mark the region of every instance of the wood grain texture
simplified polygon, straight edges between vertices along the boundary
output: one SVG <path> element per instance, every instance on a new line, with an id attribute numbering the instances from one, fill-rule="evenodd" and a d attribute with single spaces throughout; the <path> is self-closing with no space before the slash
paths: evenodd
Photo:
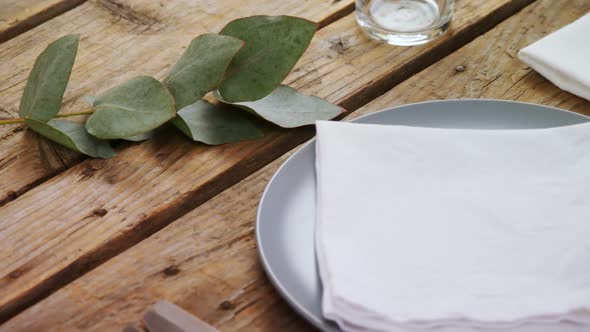
<path id="1" fill-rule="evenodd" d="M 186 43 L 174 39 L 188 40 L 197 33 L 184 27 L 162 28 L 159 24 L 168 25 L 167 21 L 157 24 L 158 28 L 134 25 L 142 17 L 160 17 L 150 14 L 158 9 L 135 4 L 120 8 L 104 0 L 96 3 L 92 1 L 44 25 L 38 34 L 27 34 L 10 43 L 0 46 L 0 72 L 11 78 L 0 85 L 0 118 L 15 117 L 26 76 L 35 58 L 47 43 L 59 36 L 53 31 L 81 32 L 83 37 L 71 81 L 65 97 L 64 112 L 83 110 L 87 108 L 82 96 L 103 90 L 135 75 L 147 74 L 162 78 Z M 469 41 L 533 0 L 504 0 L 484 1 L 460 1 L 451 29 L 444 38 L 422 47 L 394 48 L 370 40 L 358 29 L 353 14 L 341 20 L 315 44 L 315 53 L 307 52 L 307 56 L 289 77 L 287 82 L 300 86 L 307 86 L 309 93 L 320 95 L 341 103 L 344 107 L 352 110 L 375 98 L 395 85 Z M 26 140 L 21 127 L 0 126 L 0 162 L 0 177 L 7 180 L 0 182 L 0 206 L 18 197 L 30 189 L 66 168 L 78 163 L 82 158 L 55 144 L 47 142 L 44 150 Z M 320 23 L 325 25 L 352 9 L 352 2 L 339 1 L 336 8 L 325 8 L 330 14 Z M 202 26 L 217 16 L 203 18 L 197 15 L 192 15 Z M 92 35 L 93 31 L 115 34 L 111 37 Z M 143 48 L 150 55 L 158 53 L 158 57 L 139 56 Z M 209 31 L 217 31 L 225 23 L 217 23 Z M 334 6 L 334 1 L 321 0 L 321 4 Z M 32 43 L 40 43 L 32 52 L 27 47 Z M 176 13 L 173 7 L 164 14 L 170 22 L 168 12 Z M 88 27 L 85 23 L 88 15 L 93 23 Z M 187 17 L 172 17 L 189 22 Z M 19 41 L 26 37 L 34 40 L 23 40 L 24 48 Z M 179 29 L 186 34 L 178 38 Z M 121 20 L 121 15 L 133 21 Z M 75 22 L 73 27 L 63 25 Z M 318 6 L 317 12 L 324 7 Z"/>
<path id="2" fill-rule="evenodd" d="M 268 163 L 313 135 L 311 128 L 287 131 L 274 128 L 268 130 L 265 139 L 215 147 L 191 143 L 176 133 L 122 149 L 119 156 L 111 160 L 87 160 L 50 179 L 0 209 L 0 238 L 3 242 L 0 252 L 0 270 L 7 273 L 0 278 L 0 318 L 9 316 L 133 245 Z M 504 19 L 529 2 L 504 0 L 462 2 L 457 11 L 457 19 L 444 37 L 428 45 L 412 48 L 391 47 L 367 39 L 357 28 L 352 14 L 320 30 L 306 54 L 287 81 L 305 93 L 312 93 L 336 103 L 353 107 L 367 102 L 384 87 L 391 86 L 439 59 L 462 43 L 474 38 L 482 29 Z M 68 106 L 76 103 L 85 87 L 74 86 L 75 102 L 65 102 Z M 149 66 L 151 59 L 141 58 L 139 53 L 132 53 Z M 165 46 L 169 41 L 167 35 L 158 37 Z M 104 55 L 112 59 L 113 48 Z M 162 69 L 154 75 L 161 77 L 166 71 Z M 155 48 L 155 38 L 147 46 Z"/>
<path id="3" fill-rule="evenodd" d="M 312 0 L 300 2 L 295 0 L 267 2 L 261 7 L 261 0 L 232 1 L 173 0 L 159 1 L 137 0 L 91 0 L 0 46 L 0 75 L 5 79 L 0 82 L 0 118 L 18 117 L 18 106 L 29 73 L 36 58 L 50 42 L 68 33 L 80 33 L 81 39 L 77 57 L 64 99 L 62 112 L 72 112 L 89 109 L 83 97 L 87 95 L 94 95 L 137 75 L 151 75 L 160 79 L 164 77 L 191 40 L 199 34 L 219 31 L 227 22 L 238 17 L 259 14 L 288 14 L 300 16 L 318 22 L 321 27 L 352 11 L 353 1 Z M 82 157 L 46 140 L 27 134 L 21 125 L 0 126 L 0 206 L 14 199 L 33 187 L 68 167 L 78 163 Z"/>
<path id="4" fill-rule="evenodd" d="M 0 45 L 0 72 L 8 78 L 0 83 L 0 118 L 17 117 L 19 101 L 30 69 L 37 55 L 53 40 L 66 33 L 81 33 L 81 43 L 69 86 L 64 98 L 63 112 L 87 108 L 82 96 L 93 94 L 137 75 L 147 74 L 162 78 L 180 55 L 193 37 L 200 34 L 219 30 L 232 19 L 253 14 L 289 14 L 307 18 L 323 26 L 353 10 L 353 0 L 334 2 L 330 0 L 263 2 L 259 0 L 212 1 L 190 0 L 160 1 L 134 0 L 122 2 L 114 0 L 97 0 L 88 2 L 18 37 Z M 18 126 L 1 126 L 0 134 L 0 206 L 18 197 L 36 185 L 80 161 L 81 157 Z M 24 303 L 30 302 L 47 290 L 42 287 L 22 297 L 18 303 L 7 298 L 20 297 L 6 285 L 27 285 L 25 279 L 13 277 L 27 272 L 37 259 L 28 256 L 29 250 L 46 250 L 66 238 L 53 238 L 49 235 L 33 246 L 0 248 L 1 255 L 24 258 L 27 263 L 15 269 L 4 265 L 0 268 L 0 299 L 0 316 L 0 322 Z M 13 226 L 20 228 L 22 237 L 9 245 L 18 245 L 23 238 L 33 239 L 35 226 L 11 223 L 21 218 L 45 224 L 27 211 L 10 211 L 3 209 L 0 213 L 0 243 L 12 236 L 5 231 Z M 71 224 L 75 229 L 89 222 L 100 222 L 102 208 L 94 207 L 90 214 L 76 221 L 68 216 L 49 217 L 57 224 Z M 157 164 L 173 151 L 155 153 L 148 147 L 143 157 L 154 161 L 146 174 L 157 175 L 157 169 L 165 169 Z M 104 164 L 100 161 L 89 161 L 78 174 L 83 179 L 90 178 L 95 171 Z M 178 135 L 170 139 L 182 143 L 180 152 L 188 150 L 192 145 Z M 92 199 L 85 202 L 84 194 L 80 191 L 81 202 L 71 201 L 74 210 L 76 205 L 89 207 Z M 64 269 L 63 282 L 74 275 Z M 110 188 L 118 181 L 115 175 L 109 178 Z M 49 195 L 55 199 L 59 194 L 53 190 Z M 49 276 L 41 271 L 40 278 Z M 142 237 L 137 232 L 135 242 Z M 44 224 L 50 229 L 57 225 Z M 87 252 L 77 251 L 83 255 Z"/>
<path id="5" fill-rule="evenodd" d="M 87 0 L 28 0 L 24 1 L 12 0 L 0 0 L 0 43 L 1 43 L 22 33 L 48 20 L 81 4 Z"/>
<path id="6" fill-rule="evenodd" d="M 255 247 L 253 230 L 256 211 L 261 193 L 271 177 L 289 153 L 184 216 L 155 234 L 75 281 L 1 326 L 0 331 L 68 331 L 72 330 L 99 331 L 119 329 L 126 322 L 138 319 L 142 311 L 159 299 L 166 299 L 176 303 L 224 331 L 300 331 L 310 328 L 286 308 L 263 275 Z M 543 0 L 534 4 L 453 54 L 411 78 L 379 98 L 353 113 L 349 119 L 395 105 L 434 99 L 461 98 L 503 98 L 556 106 L 590 115 L 590 103 L 557 88 L 515 58 L 516 51 L 581 16 L 590 9 L 590 3 L 584 0 L 568 0 L 557 4 L 551 0 Z M 454 69 L 461 64 L 466 70 L 459 73 Z"/>

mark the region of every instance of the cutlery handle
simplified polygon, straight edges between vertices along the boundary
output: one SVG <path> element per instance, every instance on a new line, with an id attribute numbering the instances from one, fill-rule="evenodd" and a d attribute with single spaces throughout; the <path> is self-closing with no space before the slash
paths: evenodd
<path id="1" fill-rule="evenodd" d="M 219 331 L 198 318 L 179 307 L 167 301 L 159 301 L 149 310 L 144 315 L 143 320 L 149 332 L 219 332 Z"/>

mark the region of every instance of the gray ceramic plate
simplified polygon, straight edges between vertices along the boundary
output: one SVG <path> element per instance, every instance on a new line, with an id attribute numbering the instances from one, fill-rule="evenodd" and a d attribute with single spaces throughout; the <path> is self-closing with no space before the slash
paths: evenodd
<path id="1" fill-rule="evenodd" d="M 321 284 L 317 273 L 314 249 L 315 189 L 315 141 L 311 141 L 303 147 L 286 161 L 270 181 L 261 199 L 257 219 L 256 234 L 260 256 L 264 267 L 270 279 L 281 294 L 296 310 L 315 326 L 325 331 L 339 331 L 335 325 L 323 319 L 321 312 Z M 554 127 L 575 124 L 590 121 L 589 117 L 555 108 L 532 104 L 494 100 L 448 100 L 427 102 L 400 106 L 364 116 L 356 119 L 351 122 L 364 123 L 417 126 L 426 127 L 486 129 L 516 129 Z"/>

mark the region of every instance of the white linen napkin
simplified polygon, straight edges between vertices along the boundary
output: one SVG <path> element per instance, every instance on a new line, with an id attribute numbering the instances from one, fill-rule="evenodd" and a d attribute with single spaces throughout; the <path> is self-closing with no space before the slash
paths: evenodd
<path id="1" fill-rule="evenodd" d="M 425 331 L 449 332 L 484 331 L 545 332 L 590 332 L 590 123 L 549 129 L 505 130 L 464 130 L 357 124 L 320 121 L 317 125 L 316 161 L 317 187 L 316 251 L 323 288 L 322 306 L 325 317 L 336 321 L 344 331 Z"/>
<path id="2" fill-rule="evenodd" d="M 590 100 L 590 12 L 578 20 L 543 38 L 521 50 L 518 54 L 519 58 L 561 89 L 565 90 L 588 100 Z"/>

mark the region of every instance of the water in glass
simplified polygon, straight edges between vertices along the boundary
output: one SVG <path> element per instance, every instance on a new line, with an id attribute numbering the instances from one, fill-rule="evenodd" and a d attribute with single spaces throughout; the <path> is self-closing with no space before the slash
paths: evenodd
<path id="1" fill-rule="evenodd" d="M 373 38 L 395 45 L 401 45 L 405 46 L 423 44 L 439 36 L 447 30 L 453 11 L 453 0 L 356 0 L 356 12 L 359 25 Z"/>

